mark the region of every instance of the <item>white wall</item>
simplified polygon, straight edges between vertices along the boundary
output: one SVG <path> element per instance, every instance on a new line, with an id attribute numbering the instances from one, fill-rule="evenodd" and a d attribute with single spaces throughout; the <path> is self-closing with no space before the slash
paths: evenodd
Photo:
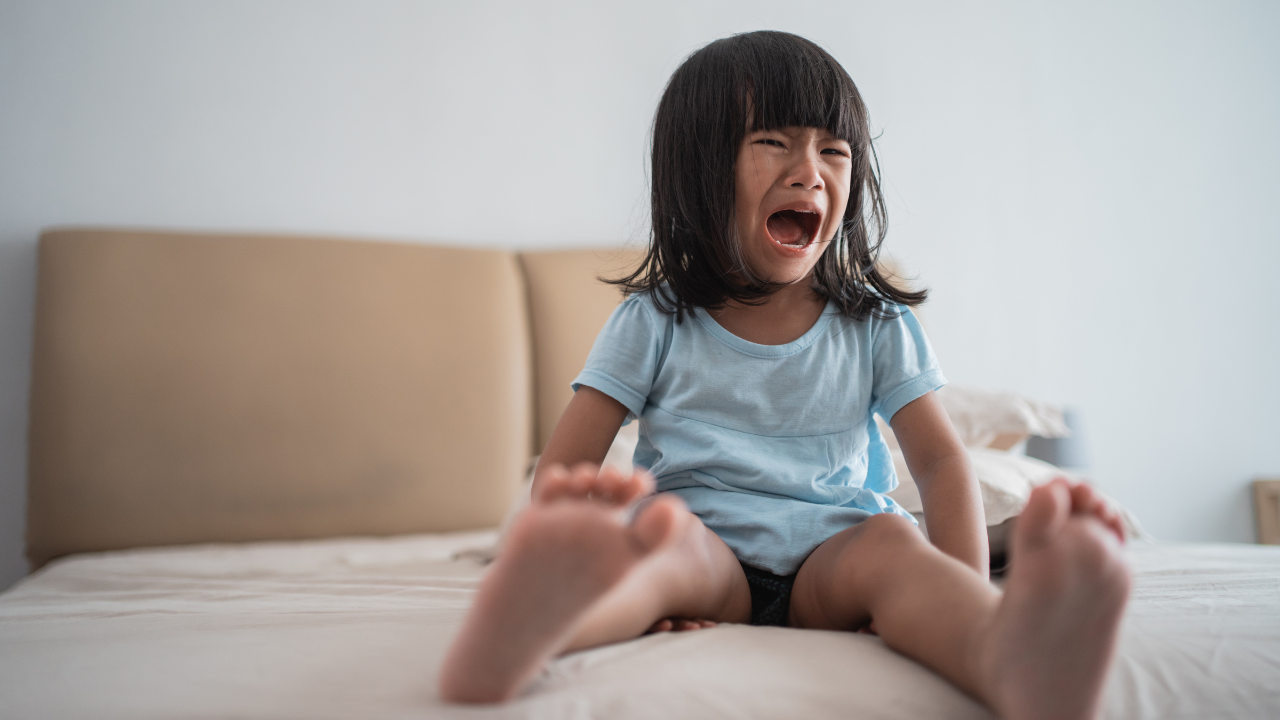
<path id="1" fill-rule="evenodd" d="M 704 42 L 734 32 L 764 28 L 798 31 L 831 49 L 859 83 L 877 125 L 893 224 L 889 248 L 935 290 L 928 315 L 943 364 L 952 382 L 1014 390 L 1076 406 L 1083 413 L 1096 478 L 1163 539 L 1249 541 L 1253 531 L 1246 483 L 1256 474 L 1280 475 L 1280 384 L 1271 376 L 1280 355 L 1280 169 L 1280 6 L 1270 2 L 715 2 L 682 0 L 621 4 L 357 2 L 3 2 L 0 6 L 0 589 L 22 574 L 26 415 L 36 239 L 41 227 L 72 223 L 317 232 L 519 248 L 604 244 L 639 238 L 644 227 L 646 134 L 662 84 L 684 55 Z"/>

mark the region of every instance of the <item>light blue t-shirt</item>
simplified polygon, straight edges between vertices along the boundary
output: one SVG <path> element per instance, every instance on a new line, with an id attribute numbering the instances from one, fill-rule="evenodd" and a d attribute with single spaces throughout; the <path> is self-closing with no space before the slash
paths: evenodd
<path id="1" fill-rule="evenodd" d="M 815 325 L 800 338 L 784 345 L 759 345 L 731 334 L 700 308 L 679 323 L 656 307 L 649 292 L 626 298 L 607 321 L 572 388 L 588 385 L 620 401 L 641 424 L 634 463 L 651 469 L 661 492 L 676 492 L 705 525 L 723 539 L 742 562 L 782 575 L 792 574 L 818 544 L 877 512 L 911 516 L 884 494 L 898 485 L 890 453 L 873 420 L 873 412 L 888 420 L 907 403 L 946 384 L 927 340 L 914 315 L 901 306 L 897 318 L 852 321 L 829 302 Z"/>

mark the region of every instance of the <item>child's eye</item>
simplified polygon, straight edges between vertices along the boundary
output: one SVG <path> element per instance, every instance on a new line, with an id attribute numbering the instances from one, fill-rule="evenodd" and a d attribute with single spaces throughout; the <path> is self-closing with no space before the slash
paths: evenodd
<path id="1" fill-rule="evenodd" d="M 822 154 L 834 154 L 842 156 L 848 157 L 848 153 L 840 149 L 836 148 L 827 148 L 822 150 Z"/>
<path id="2" fill-rule="evenodd" d="M 757 144 L 764 144 L 779 147 L 785 147 L 783 143 L 775 139 L 769 138 L 764 138 L 756 141 Z"/>

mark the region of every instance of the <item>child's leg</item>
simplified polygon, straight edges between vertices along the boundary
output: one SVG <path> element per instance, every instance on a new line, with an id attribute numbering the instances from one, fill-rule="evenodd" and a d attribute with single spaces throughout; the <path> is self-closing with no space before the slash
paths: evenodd
<path id="1" fill-rule="evenodd" d="M 1012 562 L 1003 596 L 972 570 L 929 545 L 909 523 L 892 516 L 877 516 L 834 537 L 813 553 L 799 572 L 793 592 L 791 622 L 799 627 L 854 629 L 871 621 L 888 646 L 930 667 L 995 710 L 1002 718 L 1089 718 L 1095 715 L 1130 583 L 1115 534 L 1116 521 L 1088 488 L 1057 481 L 1035 490 L 1011 537 Z"/>
<path id="2" fill-rule="evenodd" d="M 566 651 L 638 637 L 662 617 L 681 616 L 741 622 L 750 618 L 750 597 L 745 578 L 732 552 L 673 496 L 660 496 L 649 503 L 630 525 L 624 525 L 620 508 L 650 487 L 640 475 L 625 478 L 610 469 L 598 474 L 580 468 L 571 474 L 547 475 L 534 502 L 514 522 L 504 547 L 481 583 L 473 607 L 445 659 L 439 683 L 443 699 L 458 702 L 495 702 L 511 698 L 527 684 L 546 660 Z"/>

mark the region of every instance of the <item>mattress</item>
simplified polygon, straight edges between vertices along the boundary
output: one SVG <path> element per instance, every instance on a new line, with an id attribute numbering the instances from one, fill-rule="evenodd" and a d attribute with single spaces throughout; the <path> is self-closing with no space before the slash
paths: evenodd
<path id="1" fill-rule="evenodd" d="M 923 668 L 885 648 L 877 637 L 856 634 L 730 625 L 687 633 L 654 635 L 561 658 L 520 698 L 503 706 L 463 707 L 441 704 L 435 685 L 443 652 L 457 629 L 484 568 L 475 551 L 493 545 L 494 532 L 153 549 L 74 556 L 55 562 L 0 596 L 0 707 L 5 718 L 704 718 L 708 717 L 989 718 L 986 710 Z M 1133 597 L 1122 628 L 1120 655 L 1107 681 L 1104 712 L 1106 718 L 1280 717 L 1280 548 L 1237 545 L 1167 545 L 1139 543 L 1128 549 L 1135 576 Z"/>

